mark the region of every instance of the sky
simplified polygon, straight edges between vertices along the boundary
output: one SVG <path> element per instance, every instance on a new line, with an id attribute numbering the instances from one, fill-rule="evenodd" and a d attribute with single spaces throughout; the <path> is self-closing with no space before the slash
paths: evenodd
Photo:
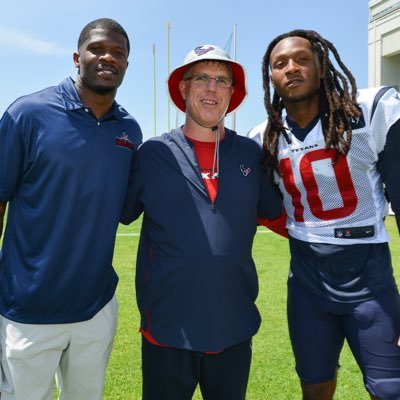
<path id="1" fill-rule="evenodd" d="M 131 45 L 130 64 L 116 98 L 139 122 L 145 139 L 160 134 L 184 123 L 184 115 L 169 102 L 166 87 L 167 74 L 181 64 L 189 51 L 202 44 L 214 44 L 227 50 L 231 57 L 243 65 L 246 71 L 248 96 L 234 117 L 228 116 L 225 123 L 228 128 L 235 128 L 238 133 L 244 135 L 253 127 L 265 119 L 266 115 L 263 100 L 261 62 L 269 42 L 279 34 L 298 28 L 315 30 L 334 44 L 344 62 L 354 75 L 360 88 L 368 86 L 368 25 L 369 15 L 368 0 L 203 0 L 195 2 L 180 0 L 113 0 L 69 0 L 65 1 L 49 0 L 0 0 L 1 11 L 0 18 L 0 116 L 17 97 L 57 84 L 67 77 L 76 75 L 72 55 L 76 48 L 77 39 L 83 27 L 92 20 L 104 17 L 113 18 L 123 26 L 129 35 Z"/>

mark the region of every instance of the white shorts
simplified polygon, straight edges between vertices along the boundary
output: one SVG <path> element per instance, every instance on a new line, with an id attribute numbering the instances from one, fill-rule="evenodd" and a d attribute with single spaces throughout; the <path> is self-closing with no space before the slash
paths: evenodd
<path id="1" fill-rule="evenodd" d="M 2 353 L 1 362 L 3 373 L 3 381 L 1 387 L 1 400 L 52 400 L 54 395 L 54 378 L 56 374 L 60 400 L 102 400 L 105 373 L 117 327 L 118 315 L 118 302 L 115 294 L 111 301 L 90 320 L 81 322 L 64 324 L 24 324 L 15 322 L 0 316 L 0 341 Z"/>

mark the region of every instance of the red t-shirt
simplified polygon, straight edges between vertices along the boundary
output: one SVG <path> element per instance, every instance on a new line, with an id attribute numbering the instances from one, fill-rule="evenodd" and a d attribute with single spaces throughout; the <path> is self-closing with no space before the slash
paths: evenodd
<path id="1" fill-rule="evenodd" d="M 208 192 L 210 198 L 212 202 L 214 202 L 217 194 L 218 186 L 218 179 L 217 170 L 215 170 L 214 177 L 212 171 L 214 162 L 215 142 L 204 142 L 192 139 L 187 137 L 194 145 L 194 150 L 199 166 L 205 186 Z"/>

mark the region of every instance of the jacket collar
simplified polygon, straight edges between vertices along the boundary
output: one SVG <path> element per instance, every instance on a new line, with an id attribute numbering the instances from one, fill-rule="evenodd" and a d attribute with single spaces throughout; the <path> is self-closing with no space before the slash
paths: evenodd
<path id="1" fill-rule="evenodd" d="M 193 143 L 184 136 L 182 129 L 182 125 L 181 127 L 174 129 L 171 130 L 169 134 L 175 138 L 180 144 L 184 146 L 185 145 L 189 146 L 193 149 Z M 225 134 L 224 138 L 220 143 L 220 149 L 226 149 L 230 147 L 234 140 L 235 134 L 237 133 L 227 128 L 223 128 L 225 129 Z"/>

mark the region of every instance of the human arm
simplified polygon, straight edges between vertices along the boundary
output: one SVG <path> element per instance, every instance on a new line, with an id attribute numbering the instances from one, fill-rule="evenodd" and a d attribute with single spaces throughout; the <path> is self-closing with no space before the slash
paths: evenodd
<path id="1" fill-rule="evenodd" d="M 286 213 L 284 209 L 282 209 L 282 213 L 279 217 L 272 219 L 270 219 L 259 217 L 257 219 L 258 224 L 266 227 L 275 233 L 276 233 L 286 238 L 290 237 L 289 236 L 286 227 L 286 223 L 287 217 Z"/>
<path id="2" fill-rule="evenodd" d="M 141 179 L 142 181 L 141 173 L 143 169 L 138 159 L 140 156 L 137 150 L 133 156 L 129 180 L 127 190 L 121 215 L 120 222 L 126 225 L 128 225 L 139 217 L 143 211 L 142 205 L 140 201 L 141 185 Z"/>
<path id="3" fill-rule="evenodd" d="M 392 209 L 395 214 L 395 216 L 399 232 L 400 232 L 400 176 L 398 171 L 400 171 L 400 158 L 397 150 L 400 149 L 400 118 L 391 126 L 388 132 L 385 145 L 383 150 L 379 155 L 377 167 L 384 183 L 387 196 L 391 204 Z"/>
<path id="4" fill-rule="evenodd" d="M 0 239 L 2 236 L 3 227 L 4 217 L 6 210 L 7 203 L 3 202 L 0 202 Z"/>
<path id="5" fill-rule="evenodd" d="M 25 142 L 23 139 L 23 130 L 18 122 L 11 115 L 7 110 L 0 120 L 0 238 L 2 235 L 5 214 L 8 202 L 14 198 L 23 179 L 25 170 L 29 168 L 26 155 Z"/>
<path id="6" fill-rule="evenodd" d="M 5 112 L 0 121 L 0 204 L 0 238 L 2 237 L 4 221 L 8 200 L 13 197 L 17 189 L 19 180 L 21 180 L 22 170 L 21 165 L 23 165 L 23 147 L 21 143 L 18 126 L 8 112 Z"/>
<path id="7" fill-rule="evenodd" d="M 286 222 L 287 216 L 282 204 L 282 197 L 277 186 L 273 181 L 269 170 L 265 168 L 262 174 L 263 184 L 262 186 L 261 205 L 265 205 L 266 210 L 263 211 L 261 207 L 259 206 L 257 221 L 259 225 L 263 225 L 272 231 L 284 237 L 288 238 L 288 235 L 286 227 Z M 266 120 L 261 123 L 250 130 L 247 134 L 247 136 L 255 141 L 262 148 L 263 137 L 268 121 Z M 272 202 L 272 209 L 275 209 L 275 217 L 266 216 L 265 211 L 268 212 Z M 272 192 L 272 195 L 268 194 Z"/>
<path id="8" fill-rule="evenodd" d="M 286 219 L 287 217 L 282 204 L 282 196 L 276 184 L 272 180 L 269 172 L 266 168 L 262 173 L 261 180 L 262 178 L 261 189 L 261 196 L 258 209 L 258 216 L 257 220 L 258 224 L 265 226 L 272 231 L 284 237 L 288 238 L 288 235 L 286 227 Z"/>

